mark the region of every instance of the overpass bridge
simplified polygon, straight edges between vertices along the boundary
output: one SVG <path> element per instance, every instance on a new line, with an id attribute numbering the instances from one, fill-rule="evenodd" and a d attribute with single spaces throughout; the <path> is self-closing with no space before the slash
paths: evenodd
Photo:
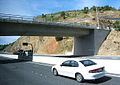
<path id="1" fill-rule="evenodd" d="M 99 29 L 98 30 L 96 26 L 88 26 L 76 23 L 70 23 L 52 22 L 45 22 L 37 21 L 33 18 L 35 17 L 23 17 L 16 15 L 8 15 L 0 14 L 0 36 L 5 36 L 9 35 L 14 36 L 14 35 L 25 36 L 57 36 L 69 36 L 74 37 L 74 55 L 93 55 L 97 53 L 99 48 L 104 40 L 105 40 L 110 31 L 109 30 Z"/>

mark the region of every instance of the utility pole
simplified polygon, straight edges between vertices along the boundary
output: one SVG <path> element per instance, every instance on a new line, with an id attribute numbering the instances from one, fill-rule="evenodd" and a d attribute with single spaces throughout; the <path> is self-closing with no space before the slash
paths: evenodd
<path id="1" fill-rule="evenodd" d="M 96 5 L 96 15 L 97 25 L 97 29 L 100 29 L 99 17 L 99 13 Z"/>

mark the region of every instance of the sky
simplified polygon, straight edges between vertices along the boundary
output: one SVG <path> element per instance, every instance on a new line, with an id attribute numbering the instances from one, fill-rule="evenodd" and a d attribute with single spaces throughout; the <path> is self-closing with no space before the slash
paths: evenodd
<path id="1" fill-rule="evenodd" d="M 13 42 L 17 40 L 20 36 L 0 36 L 0 44 L 8 44 Z"/>
<path id="2" fill-rule="evenodd" d="M 0 13 L 5 13 L 17 15 L 21 15 L 34 16 L 39 15 L 43 13 L 45 14 L 48 13 L 52 13 L 60 11 L 68 10 L 72 10 L 84 8 L 85 6 L 90 7 L 94 6 L 92 5 L 97 6 L 101 6 L 108 5 L 118 8 L 120 7 L 120 0 L 0 0 Z"/>
<path id="3" fill-rule="evenodd" d="M 17 15 L 32 16 L 37 16 L 42 14 L 53 13 L 61 11 L 70 10 L 76 10 L 81 9 L 85 7 L 99 6 L 103 6 L 108 5 L 116 8 L 120 8 L 120 0 L 0 0 L 0 13 L 10 14 Z M 9 43 L 13 41 L 13 42 L 20 36 L 0 36 L 0 44 L 4 44 Z"/>

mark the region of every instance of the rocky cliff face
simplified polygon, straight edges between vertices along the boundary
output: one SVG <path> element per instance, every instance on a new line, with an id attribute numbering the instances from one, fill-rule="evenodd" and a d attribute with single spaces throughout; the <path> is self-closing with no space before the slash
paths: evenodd
<path id="1" fill-rule="evenodd" d="M 98 55 L 120 55 L 120 31 L 111 31 L 107 38 L 101 46 L 99 50 Z"/>
<path id="2" fill-rule="evenodd" d="M 60 41 L 56 41 L 55 37 L 50 37 L 36 36 L 23 36 L 19 38 L 12 46 L 8 46 L 5 50 L 9 52 L 13 52 L 19 49 L 21 49 L 28 50 L 32 48 L 29 46 L 23 46 L 22 44 L 23 42 L 27 42 L 32 44 L 34 49 L 33 52 L 36 54 L 57 54 L 55 53 L 59 54 L 63 54 L 68 51 L 71 51 L 72 49 L 73 38 L 66 38 Z"/>

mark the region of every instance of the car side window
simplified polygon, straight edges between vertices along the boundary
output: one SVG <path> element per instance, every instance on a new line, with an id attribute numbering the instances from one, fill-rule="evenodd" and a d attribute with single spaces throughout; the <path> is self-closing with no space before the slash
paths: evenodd
<path id="1" fill-rule="evenodd" d="M 63 61 L 62 66 L 70 66 L 70 61 L 69 60 L 64 62 Z"/>
<path id="2" fill-rule="evenodd" d="M 71 65 L 71 67 L 78 67 L 79 66 L 78 62 L 72 60 L 70 63 Z"/>

